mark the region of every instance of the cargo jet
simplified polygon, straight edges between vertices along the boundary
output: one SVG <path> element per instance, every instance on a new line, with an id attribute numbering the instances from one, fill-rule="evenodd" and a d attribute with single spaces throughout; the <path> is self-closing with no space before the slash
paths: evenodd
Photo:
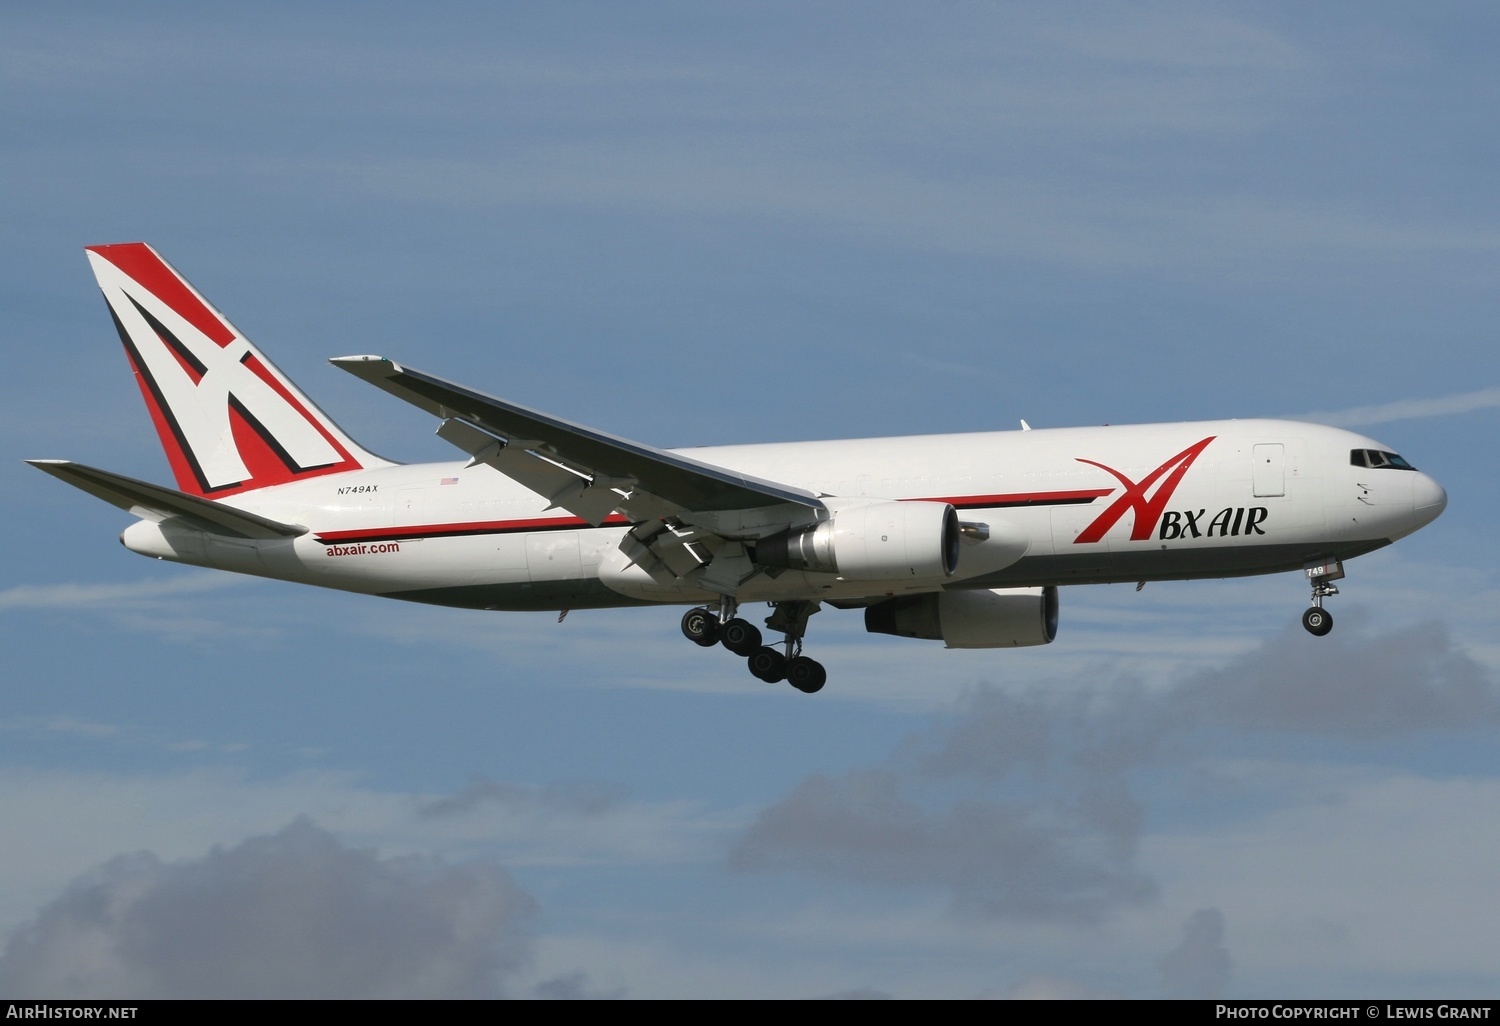
<path id="1" fill-rule="evenodd" d="M 727 648 L 759 679 L 815 693 L 827 679 L 823 666 L 802 652 L 809 618 L 823 607 L 862 610 L 867 631 L 943 641 L 951 649 L 1045 645 L 1055 638 L 1062 585 L 1214 578 L 1302 571 L 1313 592 L 1302 622 L 1314 636 L 1333 627 L 1323 599 L 1335 594 L 1345 561 L 1389 544 L 1434 520 L 1446 506 L 1445 490 L 1387 446 L 1348 431 L 1296 421 L 1236 420 L 1016 431 L 662 450 L 484 394 L 380 356 L 342 356 L 331 363 L 437 418 L 437 434 L 464 453 L 452 463 L 401 465 L 373 455 L 351 439 L 149 246 L 131 242 L 86 250 L 178 486 L 171 489 L 64 460 L 34 460 L 33 466 L 139 517 L 120 537 L 129 550 L 160 559 L 398 599 L 484 610 L 570 610 L 650 604 L 688 605 L 681 631 L 698 646 Z M 763 629 L 740 614 L 745 603 L 769 604 Z"/>

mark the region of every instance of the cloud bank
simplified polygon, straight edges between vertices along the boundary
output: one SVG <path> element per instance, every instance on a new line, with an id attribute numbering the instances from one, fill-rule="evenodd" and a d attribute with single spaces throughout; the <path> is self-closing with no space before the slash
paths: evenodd
<path id="1" fill-rule="evenodd" d="M 1224 941 L 1224 916 L 1218 909 L 1203 909 L 1193 913 L 1184 924 L 1182 939 L 1178 946 L 1161 958 L 1159 964 L 1166 994 L 1170 998 L 1210 1000 L 1221 997 L 1230 980 L 1232 963 Z"/>
<path id="2" fill-rule="evenodd" d="M 478 998 L 503 996 L 507 979 L 526 965 L 531 953 L 530 923 L 536 904 L 493 864 L 450 866 L 415 857 L 381 859 L 372 851 L 347 848 L 332 835 L 303 817 L 274 835 L 254 837 L 230 849 L 215 848 L 201 860 L 165 863 L 149 852 L 118 856 L 82 878 L 13 935 L 0 958 L 0 988 L 14 996 L 140 998 Z"/>
<path id="3" fill-rule="evenodd" d="M 1403 420 L 1455 415 L 1480 410 L 1500 407 L 1500 388 L 1487 388 L 1479 390 L 1429 399 L 1410 399 L 1333 411 L 1304 414 L 1297 418 L 1340 427 L 1370 426 Z"/>
<path id="4" fill-rule="evenodd" d="M 1217 670 L 1191 676 L 1172 688 L 1151 691 L 1127 681 L 1104 682 L 1087 692 L 980 690 L 971 697 L 963 714 L 946 728 L 913 738 L 882 764 L 837 775 L 813 775 L 763 811 L 735 846 L 730 863 L 739 870 L 790 872 L 887 888 L 941 888 L 956 915 L 998 921 L 1093 923 L 1157 900 L 1161 885 L 1136 862 L 1145 827 L 1232 759 L 1273 751 L 1283 759 L 1295 739 L 1309 739 L 1298 758 L 1315 761 L 1358 751 L 1368 757 L 1393 740 L 1500 725 L 1500 690 L 1482 669 L 1458 649 L 1442 626 L 1428 624 L 1369 638 L 1352 633 L 1317 640 L 1293 629 Z M 1188 920 L 1182 944 L 1160 963 L 1168 992 L 1206 996 L 1221 990 L 1229 975 L 1221 914 L 1202 910 Z M 1297 804 L 1307 795 L 1275 792 L 1276 782 L 1265 779 L 1215 806 L 1217 816 L 1257 815 L 1271 804 Z"/>

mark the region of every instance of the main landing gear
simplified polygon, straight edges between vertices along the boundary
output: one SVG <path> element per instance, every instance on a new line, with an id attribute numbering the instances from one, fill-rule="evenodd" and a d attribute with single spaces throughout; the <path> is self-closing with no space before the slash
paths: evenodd
<path id="1" fill-rule="evenodd" d="M 681 624 L 683 635 L 701 647 L 711 647 L 719 643 L 736 655 L 745 658 L 751 674 L 761 680 L 772 683 L 784 680 L 805 693 L 816 693 L 826 683 L 826 671 L 820 663 L 800 654 L 808 618 L 819 609 L 816 601 L 798 600 L 773 603 L 774 613 L 766 620 L 767 628 L 785 634 L 781 649 L 763 644 L 762 632 L 748 621 L 737 616 L 737 603 L 731 597 L 721 597 L 717 613 L 706 607 L 697 607 L 684 614 Z"/>
<path id="2" fill-rule="evenodd" d="M 1312 592 L 1312 606 L 1305 611 L 1302 618 L 1303 627 L 1314 636 L 1326 636 L 1333 628 L 1332 614 L 1323 608 L 1323 599 L 1339 594 L 1339 590 L 1332 582 L 1345 577 L 1340 561 L 1333 560 L 1306 567 L 1305 572 L 1311 584 Z"/>

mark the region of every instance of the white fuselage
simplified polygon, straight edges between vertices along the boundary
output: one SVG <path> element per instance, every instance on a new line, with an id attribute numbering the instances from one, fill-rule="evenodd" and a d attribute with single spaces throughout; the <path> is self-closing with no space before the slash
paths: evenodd
<path id="1" fill-rule="evenodd" d="M 822 599 L 850 601 L 946 588 L 994 588 L 1248 575 L 1293 570 L 1324 560 L 1348 558 L 1376 549 L 1421 527 L 1441 513 L 1446 496 L 1434 480 L 1415 470 L 1353 465 L 1351 452 L 1385 448 L 1371 439 L 1343 430 L 1287 420 L 1221 421 L 730 446 L 682 450 L 692 459 L 819 493 L 831 511 L 881 500 L 940 500 L 954 505 L 968 530 L 955 574 L 943 580 L 849 580 L 837 574 L 791 570 L 753 576 L 738 589 L 740 601 Z M 249 491 L 220 500 L 243 510 L 310 529 L 302 537 L 239 541 L 168 522 L 138 522 L 121 537 L 132 550 L 161 558 L 338 589 L 472 608 L 568 609 L 656 602 L 697 604 L 715 597 L 688 579 L 662 581 L 629 561 L 620 545 L 630 525 L 619 519 L 594 528 L 487 466 L 454 462 L 361 469 Z"/>

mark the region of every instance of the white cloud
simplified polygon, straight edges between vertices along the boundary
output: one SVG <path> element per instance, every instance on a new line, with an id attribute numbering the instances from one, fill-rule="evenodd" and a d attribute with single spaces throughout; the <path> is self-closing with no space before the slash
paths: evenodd
<path id="1" fill-rule="evenodd" d="M 1170 793 L 1213 780 L 1214 749 L 1226 736 L 1249 751 L 1277 750 L 1288 736 L 1366 745 L 1455 734 L 1500 724 L 1500 691 L 1486 671 L 1463 653 L 1439 625 L 1423 624 L 1364 638 L 1350 631 L 1336 638 L 1313 639 L 1295 626 L 1221 668 L 1193 674 L 1170 689 L 1154 690 L 1120 681 L 1089 691 L 974 692 L 957 720 L 903 745 L 886 763 L 837 775 L 814 774 L 762 812 L 734 849 L 733 864 L 742 870 L 791 872 L 883 888 L 940 888 L 950 896 L 956 916 L 1004 921 L 1079 922 L 1118 916 L 1156 896 L 1158 881 L 1136 854 L 1147 822 Z M 1295 787 L 1276 790 L 1269 781 L 1238 789 L 1225 810 L 1250 802 L 1299 802 Z M 1142 790 L 1139 775 L 1164 765 L 1190 775 L 1164 792 Z"/>
<path id="2" fill-rule="evenodd" d="M 252 583 L 249 579 L 224 572 L 192 570 L 185 573 L 127 583 L 70 583 L 43 585 L 18 585 L 0 592 L 0 611 L 16 615 L 31 613 L 50 613 L 96 616 L 125 631 L 158 638 L 173 644 L 212 650 L 231 637 L 264 639 L 280 632 L 271 622 L 275 617 L 237 615 L 231 605 L 204 597 L 214 593 L 231 593 Z"/>
<path id="3" fill-rule="evenodd" d="M 1031 1000 L 1120 1000 L 1120 995 L 1099 990 L 1078 982 L 1054 975 L 1029 976 L 1002 990 L 985 993 L 979 996 L 986 999 Z"/>
<path id="4" fill-rule="evenodd" d="M 309 161 L 263 169 L 263 173 L 337 182 L 376 198 L 485 209 L 546 204 L 650 210 L 668 216 L 782 219 L 799 230 L 850 233 L 883 246 L 895 244 L 936 252 L 1004 258 L 1097 271 L 1136 272 L 1173 278 L 1215 278 L 1232 271 L 1239 280 L 1291 281 L 1331 259 L 1362 266 L 1435 255 L 1491 258 L 1500 253 L 1500 235 L 1484 227 L 1337 205 L 1324 197 L 1163 193 L 1153 180 L 1117 187 L 1106 194 L 1012 169 L 997 169 L 974 181 L 960 175 L 938 176 L 823 154 L 807 154 L 785 140 L 660 140 L 623 149 L 613 141 L 534 144 L 482 159 L 389 156 L 350 162 Z"/>
<path id="5" fill-rule="evenodd" d="M 469 998 L 498 996 L 530 952 L 526 925 L 536 906 L 497 864 L 481 863 L 453 866 L 413 857 L 380 859 L 373 851 L 350 848 L 305 818 L 273 834 L 252 837 L 229 849 L 216 847 L 201 859 L 166 863 L 148 852 L 120 856 L 72 883 L 63 895 L 12 935 L 0 960 L 0 977 L 10 994 L 70 998 Z"/>
<path id="6" fill-rule="evenodd" d="M 1289 767 L 1284 760 L 1247 760 L 1219 767 L 1251 789 L 1281 776 L 1293 798 L 1241 822 L 1164 832 L 1143 842 L 1142 856 L 1180 901 L 1213 903 L 1233 925 L 1236 985 L 1280 994 L 1350 990 L 1382 978 L 1402 994 L 1454 994 L 1454 979 L 1493 980 L 1493 953 L 1500 945 L 1500 930 L 1485 899 L 1497 886 L 1493 853 L 1500 844 L 1500 780 L 1481 777 L 1434 777 L 1370 766 Z"/>
<path id="7" fill-rule="evenodd" d="M 62 609 L 97 608 L 128 609 L 157 600 L 220 590 L 236 586 L 236 578 L 220 574 L 192 574 L 165 579 L 147 579 L 129 583 L 71 583 L 40 585 L 19 585 L 0 591 L 0 610 L 17 609 Z"/>
<path id="8" fill-rule="evenodd" d="M 1224 942 L 1224 916 L 1218 909 L 1202 909 L 1193 913 L 1183 925 L 1183 936 L 1179 945 L 1163 956 L 1159 963 L 1167 997 L 1206 1000 L 1222 997 L 1230 979 L 1232 963 Z"/>
<path id="9" fill-rule="evenodd" d="M 883 771 L 861 771 L 835 778 L 813 777 L 802 783 L 787 799 L 765 810 L 736 847 L 733 859 L 737 868 L 760 871 L 789 867 L 886 886 L 938 886 L 950 893 L 955 913 L 961 917 L 1088 922 L 1155 897 L 1153 885 L 1130 866 L 1131 824 L 1100 824 L 1087 810 L 1069 810 L 1065 803 L 980 800 L 964 802 L 939 812 L 924 808 L 902 796 L 897 776 Z"/>
<path id="10" fill-rule="evenodd" d="M 0 770 L 0 821 L 8 824 L 6 844 L 0 847 L 0 930 L 33 913 L 40 897 L 59 893 L 68 881 L 122 851 L 149 849 L 166 861 L 198 857 L 215 844 L 236 844 L 253 835 L 269 833 L 304 814 L 348 841 L 396 853 L 434 853 L 460 861 L 499 859 L 510 867 L 537 866 L 665 865 L 713 859 L 725 834 L 744 825 L 741 816 L 709 812 L 692 802 L 645 802 L 628 798 L 606 786 L 585 783 L 542 786 L 482 783 L 512 795 L 510 802 L 468 801 L 477 784 L 453 796 L 375 790 L 342 773 L 303 773 L 268 779 L 249 779 L 240 773 L 199 771 L 158 775 Z M 602 803 L 587 796 L 608 795 Z"/>
<path id="11" fill-rule="evenodd" d="M 1383 404 L 1355 407 L 1337 411 L 1317 412 L 1297 415 L 1296 419 L 1344 427 L 1370 426 L 1403 420 L 1457 415 L 1474 411 L 1500 407 L 1500 388 L 1486 388 L 1436 398 L 1399 400 Z"/>

